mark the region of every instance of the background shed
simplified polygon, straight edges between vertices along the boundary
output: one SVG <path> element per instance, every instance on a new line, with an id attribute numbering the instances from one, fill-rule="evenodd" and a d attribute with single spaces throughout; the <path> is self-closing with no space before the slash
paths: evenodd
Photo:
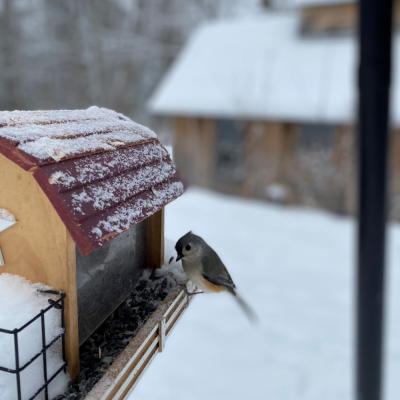
<path id="1" fill-rule="evenodd" d="M 350 34 L 337 35 L 328 30 L 322 34 L 310 35 L 304 31 L 305 17 L 301 12 L 268 13 L 263 16 L 206 24 L 194 34 L 149 101 L 150 110 L 154 115 L 166 117 L 173 125 L 176 162 L 189 182 L 247 196 L 268 197 L 288 201 L 316 203 L 341 212 L 354 210 L 354 194 L 350 188 L 355 173 L 350 161 L 353 137 L 353 116 L 356 108 L 355 97 L 356 43 Z M 396 177 L 400 177 L 400 141 L 397 131 L 393 136 L 393 164 Z M 400 84 L 395 78 L 394 93 L 394 121 L 396 128 L 400 126 Z M 331 14 L 329 1 L 324 6 L 320 5 L 319 16 Z M 306 5 L 299 2 L 298 7 L 305 12 L 317 5 L 315 1 Z M 400 46 L 400 40 L 396 37 L 395 44 L 397 50 Z M 399 193 L 400 187 L 396 186 L 394 192 Z M 337 6 L 348 2 L 338 2 Z"/>

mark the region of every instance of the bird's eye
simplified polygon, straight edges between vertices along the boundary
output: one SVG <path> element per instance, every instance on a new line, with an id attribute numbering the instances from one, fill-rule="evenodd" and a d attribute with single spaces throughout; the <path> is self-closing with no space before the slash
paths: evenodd
<path id="1" fill-rule="evenodd" d="M 191 245 L 189 244 L 185 246 L 185 250 L 188 251 L 192 250 L 191 249 Z"/>

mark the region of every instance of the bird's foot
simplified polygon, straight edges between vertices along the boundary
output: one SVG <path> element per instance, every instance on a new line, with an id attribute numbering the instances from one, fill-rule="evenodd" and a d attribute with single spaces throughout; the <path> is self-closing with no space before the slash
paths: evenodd
<path id="1" fill-rule="evenodd" d="M 185 289 L 186 295 L 190 297 L 195 295 L 205 293 L 202 291 L 197 291 L 189 292 L 187 288 L 185 286 Z"/>

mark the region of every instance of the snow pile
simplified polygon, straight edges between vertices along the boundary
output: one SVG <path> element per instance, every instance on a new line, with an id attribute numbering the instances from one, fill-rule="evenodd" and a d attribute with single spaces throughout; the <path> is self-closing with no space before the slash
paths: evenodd
<path id="1" fill-rule="evenodd" d="M 0 208 L 0 232 L 1 232 L 7 229 L 16 223 L 16 221 L 15 216 L 8 211 L 8 210 Z"/>
<path id="2" fill-rule="evenodd" d="M 247 201 L 197 190 L 188 190 L 186 194 L 172 203 L 166 210 L 166 235 L 175 241 L 189 230 L 204 237 L 217 251 L 229 269 L 240 293 L 254 308 L 259 318 L 258 325 L 250 325 L 238 306 L 228 294 L 211 294 L 195 296 L 190 307 L 168 339 L 165 352 L 154 361 L 133 392 L 131 399 L 218 400 L 298 400 L 349 400 L 353 398 L 353 334 L 354 254 L 354 220 L 318 211 L 269 205 L 254 201 Z M 386 366 L 386 400 L 400 399 L 400 318 L 400 227 L 392 226 L 390 230 L 388 285 L 388 314 Z"/>
<path id="3" fill-rule="evenodd" d="M 265 194 L 268 199 L 274 202 L 279 203 L 283 203 L 287 202 L 290 197 L 290 189 L 287 185 L 280 183 L 276 182 L 267 186 L 265 190 Z"/>
<path id="4" fill-rule="evenodd" d="M 9 330 L 21 327 L 39 313 L 41 309 L 47 309 L 49 296 L 38 293 L 38 289 L 44 289 L 44 285 L 33 284 L 18 276 L 7 274 L 0 274 L 0 327 Z M 20 367 L 42 350 L 41 324 L 39 319 L 18 334 L 19 340 L 19 353 Z M 43 384 L 43 358 L 39 357 L 21 373 L 22 398 L 26 399 L 33 395 Z M 0 333 L 0 366 L 15 369 L 15 359 L 13 335 Z M 17 399 L 16 384 L 16 375 L 0 371 L 0 400 L 12 400 Z M 45 314 L 47 344 L 61 333 L 60 320 L 60 311 L 53 308 Z M 47 369 L 49 378 L 62 365 L 61 348 L 61 340 L 47 350 Z M 49 385 L 51 399 L 64 391 L 67 383 L 67 376 L 63 372 Z M 37 396 L 39 400 L 45 397 Z"/>

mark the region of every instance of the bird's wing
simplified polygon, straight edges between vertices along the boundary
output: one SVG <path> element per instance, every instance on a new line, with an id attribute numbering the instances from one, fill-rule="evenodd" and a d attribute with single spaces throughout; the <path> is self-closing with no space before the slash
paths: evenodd
<path id="1" fill-rule="evenodd" d="M 208 254 L 202 257 L 203 276 L 212 283 L 220 286 L 224 286 L 231 289 L 235 289 L 235 285 L 230 275 L 225 266 L 217 254 L 214 250 L 210 248 L 210 251 L 207 252 Z"/>

